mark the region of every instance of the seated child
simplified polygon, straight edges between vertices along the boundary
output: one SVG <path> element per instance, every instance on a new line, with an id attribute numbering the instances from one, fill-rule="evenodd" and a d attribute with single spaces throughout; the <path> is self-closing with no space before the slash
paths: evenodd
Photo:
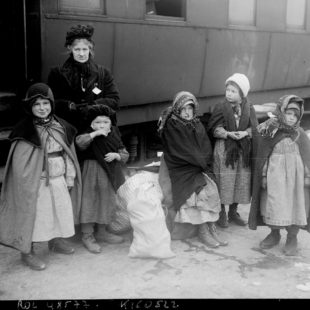
<path id="1" fill-rule="evenodd" d="M 85 247 L 92 253 L 101 253 L 101 248 L 94 236 L 95 224 L 97 224 L 98 233 L 97 237 L 108 243 L 119 243 L 123 242 L 123 238 L 107 231 L 106 227 L 112 220 L 116 206 L 116 191 L 125 181 L 122 164 L 128 160 L 129 155 L 124 146 L 121 140 L 120 133 L 117 127 L 113 125 L 111 120 L 115 119 L 115 112 L 107 106 L 103 105 L 93 105 L 88 112 L 87 119 L 89 126 L 87 132 L 77 136 L 76 143 L 81 152 L 81 157 L 83 161 L 82 168 L 82 178 L 83 186 L 80 219 L 82 235 L 82 241 Z"/>
<path id="2" fill-rule="evenodd" d="M 210 142 L 203 125 L 197 117 L 198 109 L 198 102 L 194 95 L 188 92 L 183 91 L 176 94 L 171 107 L 162 116 L 159 131 L 163 142 L 164 158 L 167 165 L 171 181 L 172 188 L 173 206 L 177 212 L 174 221 L 181 223 L 190 223 L 199 227 L 198 232 L 198 236 L 200 241 L 209 247 L 214 248 L 227 245 L 227 241 L 221 239 L 217 233 L 215 223 L 219 219 L 220 205 L 220 200 L 216 184 L 212 179 L 212 150 Z"/>

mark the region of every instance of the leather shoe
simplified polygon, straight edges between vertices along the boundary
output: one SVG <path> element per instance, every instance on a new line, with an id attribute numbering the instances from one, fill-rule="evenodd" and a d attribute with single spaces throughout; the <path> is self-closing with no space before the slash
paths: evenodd
<path id="1" fill-rule="evenodd" d="M 67 243 L 64 239 L 60 238 L 56 238 L 49 241 L 48 244 L 50 250 L 61 254 L 72 254 L 75 252 L 74 248 Z"/>
<path id="2" fill-rule="evenodd" d="M 281 238 L 280 231 L 279 229 L 273 229 L 266 237 L 265 239 L 261 241 L 259 245 L 261 249 L 269 249 L 275 246 L 279 243 Z"/>
<path id="3" fill-rule="evenodd" d="M 29 267 L 34 270 L 40 271 L 46 269 L 46 264 L 34 254 L 32 253 L 21 253 L 21 258 L 24 263 Z"/>

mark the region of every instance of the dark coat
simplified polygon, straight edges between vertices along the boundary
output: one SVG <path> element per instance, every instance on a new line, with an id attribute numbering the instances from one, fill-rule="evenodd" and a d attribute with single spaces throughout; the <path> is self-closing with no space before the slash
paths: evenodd
<path id="1" fill-rule="evenodd" d="M 81 76 L 79 70 L 75 65 L 70 56 L 63 66 L 52 68 L 48 77 L 48 84 L 52 89 L 55 99 L 55 113 L 75 126 L 79 132 L 86 129 L 84 125 L 85 119 L 87 112 L 87 107 L 96 104 L 109 106 L 114 110 L 119 110 L 119 92 L 114 82 L 114 80 L 109 70 L 102 66 L 95 63 L 91 60 L 89 62 L 88 73 L 85 79 L 84 85 L 85 91 L 83 92 L 81 88 Z M 102 91 L 97 95 L 93 90 L 97 88 Z M 70 103 L 74 103 L 75 106 L 71 106 L 70 110 Z"/>
<path id="2" fill-rule="evenodd" d="M 267 136 L 267 137 L 262 136 L 257 133 L 255 154 L 254 159 L 252 185 L 252 198 L 250 211 L 249 216 L 248 224 L 250 229 L 255 230 L 257 229 L 257 226 L 265 225 L 262 217 L 260 213 L 260 204 L 261 192 L 262 174 L 263 168 L 265 163 L 271 154 L 276 144 L 286 137 L 290 137 L 290 135 L 280 130 L 279 129 L 273 138 Z M 310 169 L 310 141 L 302 128 L 298 128 L 298 136 L 296 143 L 298 144 L 300 153 L 304 164 L 306 166 Z M 308 224 L 307 224 L 306 228 L 310 233 L 310 223 L 309 218 L 307 220 Z"/>
<path id="3" fill-rule="evenodd" d="M 35 211 L 40 181 L 44 163 L 44 153 L 38 133 L 30 116 L 22 121 L 15 127 L 10 136 L 12 143 L 5 169 L 4 180 L 2 187 L 0 205 L 0 243 L 13 247 L 27 254 L 31 250 L 32 236 L 35 218 Z M 77 130 L 61 118 L 54 117 L 62 126 L 65 134 L 58 137 L 63 141 L 62 147 L 74 163 L 76 171 L 76 176 L 73 188 L 70 193 L 72 201 L 75 224 L 79 223 L 79 213 L 81 202 L 81 175 L 73 141 Z"/>
<path id="4" fill-rule="evenodd" d="M 174 115 L 168 119 L 162 131 L 161 136 L 163 144 L 164 154 L 164 158 L 168 168 L 172 186 L 173 204 L 175 210 L 179 210 L 180 208 L 185 202 L 194 192 L 198 193 L 206 185 L 206 181 L 203 175 L 203 172 L 212 176 L 211 168 L 212 164 L 212 150 L 210 142 L 203 125 L 197 118 L 195 122 L 187 122 L 181 119 L 178 116 Z"/>

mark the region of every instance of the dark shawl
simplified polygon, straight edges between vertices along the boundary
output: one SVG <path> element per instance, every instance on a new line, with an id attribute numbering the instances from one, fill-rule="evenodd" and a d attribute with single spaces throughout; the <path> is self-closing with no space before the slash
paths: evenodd
<path id="1" fill-rule="evenodd" d="M 161 134 L 163 144 L 164 158 L 168 168 L 171 181 L 174 207 L 177 211 L 194 192 L 198 193 L 206 183 L 205 179 L 202 172 L 208 173 L 212 177 L 211 169 L 212 163 L 212 150 L 210 142 L 202 123 L 196 118 L 192 120 L 188 121 L 182 119 L 173 113 L 172 115 L 166 122 Z"/>
<path id="2" fill-rule="evenodd" d="M 260 213 L 261 181 L 262 183 L 262 171 L 265 163 L 271 154 L 276 144 L 286 137 L 291 137 L 294 141 L 297 137 L 296 143 L 298 144 L 300 153 L 304 164 L 306 166 L 310 169 L 310 141 L 306 134 L 302 128 L 298 128 L 294 133 L 292 132 L 290 133 L 286 131 L 282 130 L 277 131 L 273 138 L 269 136 L 262 136 L 258 134 L 257 139 L 257 149 L 254 160 L 253 171 L 253 175 L 252 198 L 250 211 L 249 216 L 248 224 L 250 229 L 255 230 L 257 226 L 264 225 L 263 219 Z M 310 223 L 308 217 L 308 224 L 306 228 L 310 233 Z"/>
<path id="3" fill-rule="evenodd" d="M 228 131 L 245 131 L 248 127 L 252 128 L 252 133 L 254 132 L 257 125 L 258 124 L 254 108 L 244 98 L 241 104 L 241 117 L 239 122 L 239 126 L 237 128 L 236 124 L 231 103 L 225 100 L 225 101 L 215 106 L 214 110 L 210 118 L 208 128 L 208 132 L 211 137 L 215 129 L 220 125 L 224 127 Z M 228 137 L 225 141 L 225 149 L 227 154 L 225 163 L 228 168 L 230 164 L 234 170 L 234 165 L 238 160 L 241 154 L 243 155 L 243 165 L 246 167 L 250 166 L 252 144 L 250 136 L 246 136 L 246 137 L 240 140 L 234 140 Z"/>
<path id="4" fill-rule="evenodd" d="M 118 153 L 120 149 L 124 148 L 120 135 L 118 128 L 112 125 L 111 132 L 106 136 L 101 136 L 95 137 L 91 143 L 90 147 L 85 150 L 81 152 L 81 156 L 82 160 L 93 159 L 97 160 L 101 167 L 105 170 L 112 185 L 115 191 L 119 190 L 118 189 L 125 181 L 123 170 L 123 166 L 122 162 L 115 160 L 111 162 L 107 162 L 103 159 L 107 153 L 112 152 Z M 88 132 L 92 132 L 93 130 L 89 128 Z"/>

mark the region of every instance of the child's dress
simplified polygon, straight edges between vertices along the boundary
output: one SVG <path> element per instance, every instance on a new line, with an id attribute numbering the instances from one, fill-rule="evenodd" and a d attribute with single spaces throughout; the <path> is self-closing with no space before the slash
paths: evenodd
<path id="1" fill-rule="evenodd" d="M 272 226 L 287 226 L 294 225 L 303 226 L 307 224 L 307 220 L 309 213 L 309 200 L 306 205 L 305 200 L 309 198 L 304 196 L 309 192 L 304 190 L 304 185 L 305 171 L 303 162 L 299 150 L 298 144 L 294 142 L 291 138 L 285 138 L 276 144 L 269 158 L 266 162 L 263 169 L 263 175 L 267 176 L 267 189 L 262 190 L 260 203 L 261 213 L 266 224 Z"/>
<path id="2" fill-rule="evenodd" d="M 305 185 L 305 178 L 309 179 L 310 155 L 310 142 L 308 137 L 298 123 L 293 127 L 286 124 L 285 119 L 285 111 L 291 100 L 303 100 L 294 95 L 287 95 L 280 98 L 274 113 L 275 117 L 268 120 L 258 126 L 258 131 L 256 151 L 254 155 L 253 176 L 251 209 L 249 215 L 249 229 L 255 229 L 260 225 L 268 225 L 273 229 L 277 229 L 291 227 L 302 227 L 310 231 L 309 212 L 310 205 L 309 196 L 310 192 L 309 187 Z M 263 178 L 266 178 L 267 184 L 263 186 Z M 301 117 L 303 112 L 303 106 L 300 111 Z"/>
<path id="3" fill-rule="evenodd" d="M 5 170 L 5 174 L 1 192 L 0 215 L 0 242 L 17 249 L 24 253 L 30 253 L 32 242 L 48 241 L 58 237 L 65 238 L 74 235 L 74 225 L 78 220 L 81 198 L 81 176 L 73 142 L 76 131 L 72 126 L 60 118 L 53 116 L 54 120 L 44 125 L 35 125 L 32 117 L 28 117 L 22 121 L 15 127 L 10 136 L 12 143 Z M 69 194 L 68 185 L 72 188 Z"/>
<path id="4" fill-rule="evenodd" d="M 109 224 L 111 221 L 114 215 L 116 204 L 116 191 L 119 185 L 111 181 L 111 177 L 98 161 L 94 153 L 93 153 L 91 145 L 93 141 L 89 133 L 85 133 L 76 137 L 76 143 L 82 152 L 81 153 L 85 160 L 83 161 L 82 174 L 83 187 L 80 220 L 81 223 L 88 223 Z M 125 163 L 128 159 L 129 155 L 119 139 L 119 144 L 114 147 L 116 147 L 114 151 L 118 152 L 121 157 L 121 162 Z M 107 163 L 108 167 L 115 164 L 118 166 L 117 170 L 121 169 L 121 165 L 114 160 L 114 163 Z"/>
<path id="5" fill-rule="evenodd" d="M 41 175 L 36 208 L 36 215 L 32 239 L 34 242 L 47 241 L 57 237 L 67 238 L 74 235 L 74 223 L 71 199 L 68 190 L 68 186 L 73 187 L 76 174 L 73 162 L 63 150 L 62 145 L 54 138 L 53 134 L 49 134 L 40 126 L 36 126 L 40 133 L 42 141 L 46 141 L 45 148 L 48 160 L 48 165 L 47 169 L 43 171 Z M 60 127 L 60 124 L 55 123 L 54 126 Z M 47 183 L 47 177 L 48 179 L 48 186 Z"/>
<path id="6" fill-rule="evenodd" d="M 216 138 L 214 150 L 214 159 L 213 168 L 220 195 L 221 203 L 225 205 L 235 203 L 246 204 L 250 202 L 251 196 L 251 172 L 250 160 L 252 132 L 252 127 L 258 125 L 253 108 L 246 102 L 239 105 L 232 106 L 230 102 L 224 102 L 216 106 L 212 115 L 209 121 L 209 127 L 210 135 Z M 227 137 L 227 132 L 232 131 L 239 131 L 248 131 L 248 136 L 240 140 L 236 141 Z M 230 148 L 232 151 L 235 147 L 234 153 L 228 153 Z"/>

